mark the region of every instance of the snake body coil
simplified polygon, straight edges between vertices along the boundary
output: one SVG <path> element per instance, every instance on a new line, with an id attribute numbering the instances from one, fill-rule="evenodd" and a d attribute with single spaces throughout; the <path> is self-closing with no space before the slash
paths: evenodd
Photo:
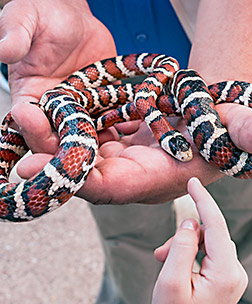
<path id="1" fill-rule="evenodd" d="M 224 82 L 208 88 L 196 72 L 189 70 L 179 70 L 177 60 L 163 55 L 143 53 L 117 57 L 97 62 L 74 73 L 53 90 L 47 91 L 42 97 L 38 106 L 44 111 L 52 126 L 58 133 L 60 140 L 59 148 L 51 161 L 34 177 L 17 184 L 8 182 L 9 173 L 15 164 L 28 150 L 23 138 L 19 133 L 10 130 L 8 126 L 11 120 L 11 112 L 7 115 L 2 126 L 2 136 L 0 140 L 0 219 L 19 222 L 31 220 L 57 208 L 70 199 L 83 185 L 90 171 L 95 164 L 98 148 L 97 130 L 108 127 L 118 122 L 136 119 L 144 119 L 163 149 L 179 160 L 186 161 L 192 159 L 192 154 L 190 146 L 183 136 L 170 125 L 165 117 L 167 115 L 183 115 L 189 132 L 203 157 L 226 174 L 240 178 L 251 178 L 252 160 L 251 155 L 236 148 L 233 144 L 214 107 L 213 97 L 216 103 L 225 101 L 234 102 L 240 101 L 245 105 L 250 106 L 251 100 L 251 84 L 239 82 Z M 139 85 L 134 86 L 128 83 L 124 85 L 115 86 L 110 85 L 120 79 L 143 74 L 150 75 Z M 103 111 L 114 108 L 113 112 L 100 116 Z M 164 94 L 164 88 L 168 88 L 170 95 Z"/>

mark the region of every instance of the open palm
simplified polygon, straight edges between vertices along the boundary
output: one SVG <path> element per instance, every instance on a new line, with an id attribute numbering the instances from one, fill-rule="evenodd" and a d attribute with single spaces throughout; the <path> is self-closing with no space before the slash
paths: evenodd
<path id="1" fill-rule="evenodd" d="M 0 60 L 9 63 L 9 72 L 13 105 L 12 114 L 27 143 L 35 154 L 20 163 L 18 171 L 21 176 L 26 178 L 31 176 L 41 169 L 56 151 L 58 144 L 58 138 L 51 130 L 49 123 L 40 109 L 35 106 L 25 102 L 37 101 L 44 91 L 53 87 L 68 75 L 82 67 L 97 60 L 115 55 L 115 49 L 113 41 L 109 32 L 98 20 L 93 17 L 86 3 L 81 0 L 55 0 L 55 2 L 34 0 L 28 2 L 23 0 L 16 0 L 9 3 L 4 9 L 0 19 L 0 32 L 3 38 L 0 43 Z M 127 135 L 120 138 L 114 127 L 100 134 L 100 142 L 99 157 L 95 167 L 91 172 L 83 188 L 77 194 L 93 203 L 101 204 L 112 203 L 120 204 L 138 202 L 145 203 L 155 203 L 169 200 L 186 193 L 186 183 L 191 176 L 198 176 L 206 185 L 223 176 L 216 169 L 207 164 L 194 148 L 194 159 L 187 163 L 180 163 L 169 156 L 159 147 L 145 124 L 141 123 L 138 129 L 138 124 L 126 126 L 124 130 Z M 227 126 L 234 141 L 239 147 L 252 152 L 252 143 L 248 140 L 251 131 L 252 110 L 238 105 L 223 105 L 218 107 L 222 120 Z M 188 137 L 183 121 L 178 128 Z"/>
<path id="2" fill-rule="evenodd" d="M 3 38 L 0 43 L 0 60 L 9 64 L 9 78 L 13 107 L 12 113 L 15 120 L 21 129 L 29 147 L 34 151 L 54 152 L 57 144 L 57 138 L 53 135 L 44 115 L 33 106 L 20 104 L 24 102 L 37 102 L 45 91 L 52 88 L 74 71 L 95 61 L 112 56 L 116 54 L 114 43 L 109 31 L 91 13 L 85 1 L 77 0 L 70 1 L 64 0 L 57 0 L 52 3 L 48 0 L 42 1 L 37 0 L 31 1 L 18 0 L 10 2 L 4 8 L 0 20 L 0 33 Z"/>

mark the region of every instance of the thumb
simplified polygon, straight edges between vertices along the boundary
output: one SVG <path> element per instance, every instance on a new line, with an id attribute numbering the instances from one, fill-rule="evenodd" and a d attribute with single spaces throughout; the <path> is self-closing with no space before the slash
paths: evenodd
<path id="1" fill-rule="evenodd" d="M 170 245 L 169 253 L 162 269 L 159 276 L 158 281 L 163 282 L 159 285 L 165 286 L 165 289 L 168 289 L 170 294 L 174 292 L 183 296 L 187 297 L 191 295 L 191 280 L 193 264 L 198 251 L 198 247 L 200 232 L 200 228 L 198 222 L 194 219 L 186 219 L 181 225 L 178 229 Z"/>
<path id="2" fill-rule="evenodd" d="M 34 153 L 42 152 L 52 154 L 54 154 L 57 150 L 59 142 L 58 143 L 58 138 L 55 132 L 52 132 L 52 129 L 48 120 L 44 113 L 36 106 L 29 103 L 18 103 L 12 108 L 11 113 L 14 120 L 19 127 L 20 132 L 21 132 L 25 139 L 26 143 L 29 147 Z"/>
<path id="3" fill-rule="evenodd" d="M 217 109 L 221 119 L 222 123 L 227 127 L 229 135 L 236 146 L 240 149 L 247 152 L 252 153 L 252 141 L 250 140 L 252 132 L 252 109 L 246 106 L 241 105 L 233 103 L 225 103 L 217 106 Z"/>
<path id="4" fill-rule="evenodd" d="M 26 1 L 12 1 L 5 5 L 5 6 L 0 17 L 0 61 L 4 62 L 9 64 L 14 63 L 20 60 L 29 52 L 33 35 L 35 31 L 37 23 L 36 12 L 34 8 Z"/>

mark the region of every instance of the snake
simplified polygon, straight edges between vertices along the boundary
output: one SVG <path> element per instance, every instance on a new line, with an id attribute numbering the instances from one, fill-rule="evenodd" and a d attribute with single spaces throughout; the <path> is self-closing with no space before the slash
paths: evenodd
<path id="1" fill-rule="evenodd" d="M 38 103 L 39 108 L 44 112 L 52 127 L 57 133 L 59 137 L 59 147 L 51 161 L 36 175 L 26 180 L 16 183 L 9 182 L 9 174 L 17 162 L 26 154 L 29 149 L 20 133 L 9 127 L 13 119 L 10 111 L 2 122 L 1 130 L 2 134 L 0 141 L 0 219 L 4 221 L 21 222 L 33 220 L 60 207 L 70 199 L 84 184 L 96 161 L 99 145 L 97 132 L 119 122 L 139 119 L 144 120 L 162 149 L 179 161 L 190 161 L 192 157 L 192 150 L 189 143 L 181 133 L 173 128 L 165 116 L 172 115 L 181 115 L 185 121 L 189 133 L 204 159 L 216 167 L 225 174 L 240 178 L 251 178 L 252 168 L 251 155 L 238 149 L 233 143 L 215 108 L 215 103 L 228 102 L 236 102 L 251 107 L 252 85 L 246 82 L 228 81 L 208 86 L 195 70 L 180 70 L 177 60 L 164 54 L 141 53 L 114 57 L 96 62 L 87 66 L 72 74 L 53 89 L 45 92 Z M 118 80 L 137 77 L 146 74 L 146 78 L 137 85 L 133 85 L 126 80 L 126 84 L 114 85 Z M 108 110 L 112 111 L 104 114 Z"/>

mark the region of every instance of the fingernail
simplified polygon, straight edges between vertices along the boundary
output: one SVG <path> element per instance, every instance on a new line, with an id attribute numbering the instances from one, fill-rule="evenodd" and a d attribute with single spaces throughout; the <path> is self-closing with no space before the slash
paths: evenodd
<path id="1" fill-rule="evenodd" d="M 196 231 L 198 226 L 197 221 L 192 219 L 187 219 L 183 221 L 180 226 L 181 228 L 186 229 L 192 230 Z"/>
<path id="2" fill-rule="evenodd" d="M 190 180 L 190 181 L 201 185 L 201 184 L 200 180 L 196 177 L 192 177 Z"/>

